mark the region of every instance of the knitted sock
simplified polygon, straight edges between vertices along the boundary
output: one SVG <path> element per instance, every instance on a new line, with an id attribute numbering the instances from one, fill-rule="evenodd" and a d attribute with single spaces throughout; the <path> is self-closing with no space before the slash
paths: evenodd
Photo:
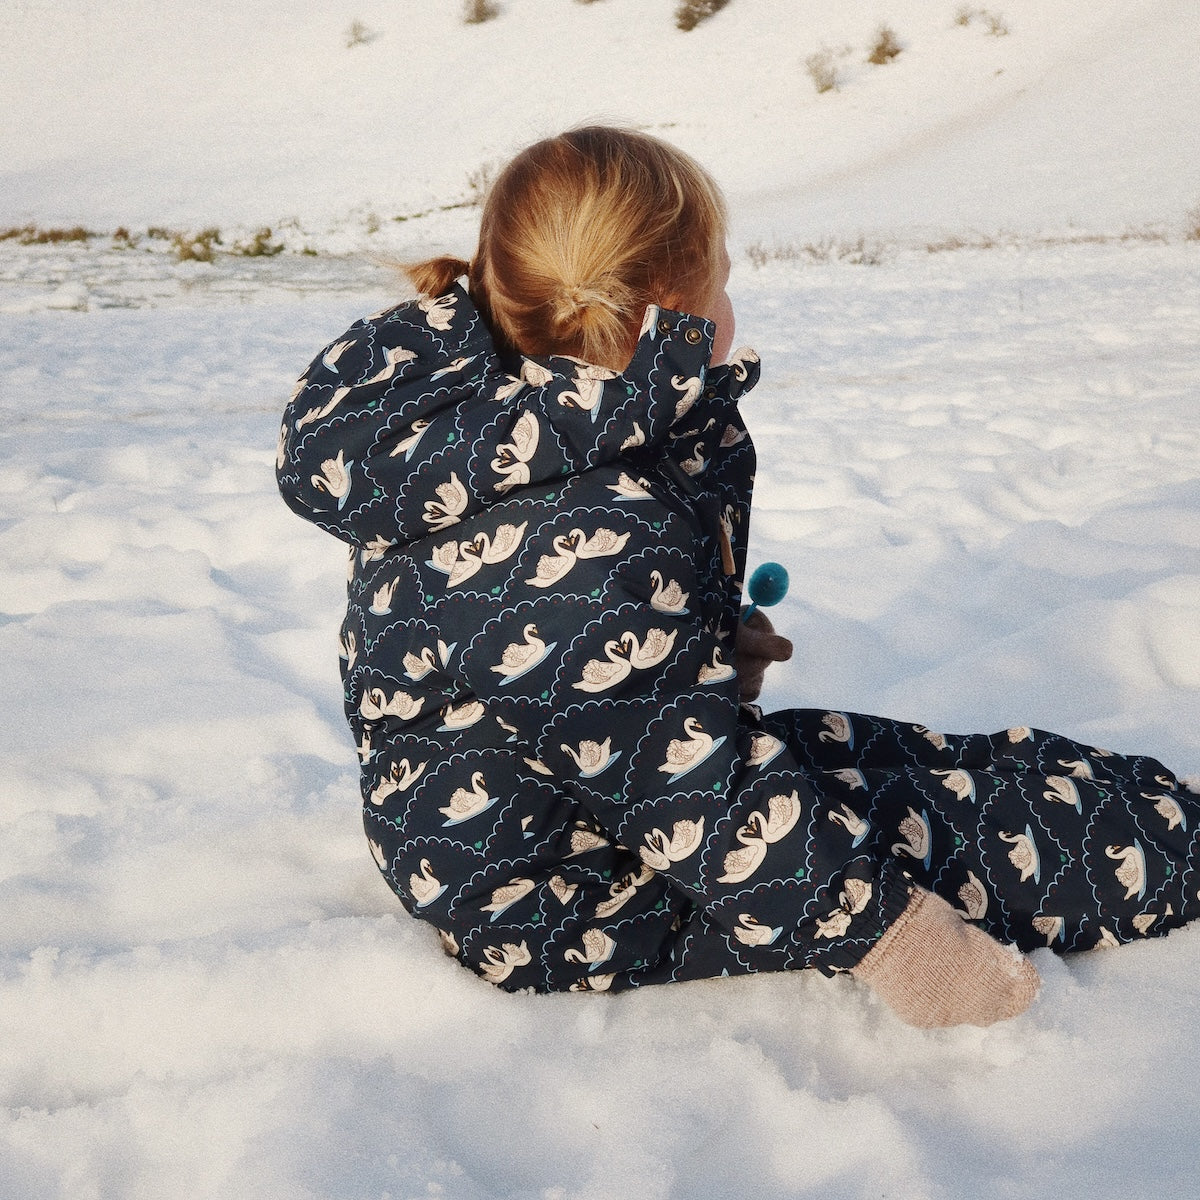
<path id="1" fill-rule="evenodd" d="M 946 901 L 922 888 L 915 888 L 904 911 L 852 972 L 873 987 L 904 1022 L 923 1029 L 965 1024 L 984 1026 L 1018 1015 L 1031 1004 L 1041 983 L 1037 971 L 1026 957 L 962 920 Z"/>

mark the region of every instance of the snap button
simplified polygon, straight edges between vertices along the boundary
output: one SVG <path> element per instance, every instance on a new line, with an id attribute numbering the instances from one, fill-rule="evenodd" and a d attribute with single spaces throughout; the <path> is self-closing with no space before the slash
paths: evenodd
<path id="1" fill-rule="evenodd" d="M 702 338 L 702 333 L 697 327 L 691 327 L 686 330 L 685 337 L 686 341 L 692 345 L 698 344 Z"/>
<path id="2" fill-rule="evenodd" d="M 658 323 L 658 331 L 663 334 L 667 334 L 671 332 L 672 326 L 671 322 L 666 318 L 661 318 Z"/>

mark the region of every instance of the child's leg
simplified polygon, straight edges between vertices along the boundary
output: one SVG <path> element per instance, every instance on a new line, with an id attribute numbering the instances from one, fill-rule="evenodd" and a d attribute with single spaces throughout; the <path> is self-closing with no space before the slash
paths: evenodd
<path id="1" fill-rule="evenodd" d="M 916 879 L 998 937 L 1027 949 L 1047 945 L 1061 952 L 1128 941 L 1165 932 L 1200 915 L 1200 798 L 1178 786 L 1174 776 L 1154 759 L 1113 755 L 1043 731 L 1019 729 L 992 735 L 943 736 L 909 724 L 858 715 L 801 711 L 775 713 L 767 720 L 772 733 L 786 740 L 811 772 L 811 781 L 826 807 L 822 818 L 841 825 L 875 854 L 896 856 Z"/>

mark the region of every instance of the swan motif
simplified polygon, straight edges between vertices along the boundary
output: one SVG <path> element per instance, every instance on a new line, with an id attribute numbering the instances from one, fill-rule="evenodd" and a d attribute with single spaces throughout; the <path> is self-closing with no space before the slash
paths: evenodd
<path id="1" fill-rule="evenodd" d="M 1157 919 L 1158 915 L 1154 913 L 1147 912 L 1135 916 L 1132 920 L 1132 924 L 1141 936 L 1147 936 L 1151 927 Z"/>
<path id="2" fill-rule="evenodd" d="M 404 655 L 402 661 L 406 676 L 413 681 L 418 681 L 436 669 L 446 667 L 457 643 L 448 645 L 442 640 L 438 638 L 436 658 L 433 647 L 425 646 L 418 655 L 408 651 Z"/>
<path id="3" fill-rule="evenodd" d="M 721 437 L 719 445 L 723 449 L 728 449 L 744 440 L 748 435 L 746 428 L 739 428 L 731 423 L 726 425 Z"/>
<path id="4" fill-rule="evenodd" d="M 416 448 L 424 434 L 430 426 L 431 422 L 427 419 L 419 418 L 411 422 L 409 435 L 398 442 L 388 456 L 394 457 L 403 453 L 406 460 L 411 460 Z"/>
<path id="5" fill-rule="evenodd" d="M 976 801 L 976 787 L 974 779 L 970 772 L 960 768 L 954 769 L 933 769 L 932 774 L 942 777 L 944 787 L 953 792 L 960 801 L 965 800 Z"/>
<path id="6" fill-rule="evenodd" d="M 430 380 L 436 380 L 449 375 L 462 373 L 467 365 L 474 361 L 477 355 L 457 357 L 445 366 L 434 371 L 429 375 Z"/>
<path id="7" fill-rule="evenodd" d="M 609 898 L 598 905 L 595 914 L 597 919 L 606 920 L 612 916 L 636 894 L 639 888 L 654 878 L 655 873 L 653 869 L 643 865 L 636 873 L 627 874 L 609 886 Z"/>
<path id="8" fill-rule="evenodd" d="M 841 742 L 853 749 L 853 729 L 848 717 L 842 713 L 828 712 L 822 718 L 822 722 L 827 728 L 818 734 L 818 740 L 825 742 Z"/>
<path id="9" fill-rule="evenodd" d="M 706 468 L 709 460 L 703 455 L 704 442 L 696 442 L 691 456 L 683 458 L 680 462 L 680 466 L 690 476 L 700 475 Z"/>
<path id="10" fill-rule="evenodd" d="M 335 343 L 328 348 L 322 356 L 322 363 L 327 370 L 334 374 L 341 374 L 336 365 L 340 358 L 347 349 L 357 344 L 358 339 L 350 338 Z"/>
<path id="11" fill-rule="evenodd" d="M 608 490 L 612 491 L 619 497 L 626 500 L 642 500 L 651 498 L 651 493 L 645 485 L 644 481 L 636 480 L 626 472 L 621 471 L 618 476 L 618 483 L 607 485 Z"/>
<path id="12" fill-rule="evenodd" d="M 892 845 L 891 851 L 893 855 L 905 855 L 922 861 L 928 868 L 931 856 L 931 836 L 927 813 L 917 814 L 910 805 L 905 816 L 899 823 L 898 831 L 903 840 Z"/>
<path id="13" fill-rule="evenodd" d="M 321 465 L 321 473 L 311 475 L 312 486 L 337 500 L 337 506 L 339 510 L 345 506 L 351 486 L 350 468 L 354 465 L 353 461 L 347 463 L 344 459 L 344 450 L 339 450 L 336 458 L 324 460 Z"/>
<path id="14" fill-rule="evenodd" d="M 1158 795 L 1142 793 L 1142 798 L 1154 800 L 1154 809 L 1167 823 L 1168 831 L 1180 828 L 1187 831 L 1186 817 L 1180 804 L 1176 799 L 1168 795 Z"/>
<path id="15" fill-rule="evenodd" d="M 495 804 L 498 800 L 498 796 L 490 796 L 482 773 L 478 771 L 472 773 L 470 789 L 459 787 L 451 795 L 447 806 L 437 810 L 447 818 L 443 825 L 447 827 L 459 824 L 475 817 Z"/>
<path id="16" fill-rule="evenodd" d="M 528 525 L 526 520 L 519 525 L 508 523 L 498 525 L 493 534 L 481 532 L 471 539 L 460 543 L 459 549 L 461 556 L 475 558 L 482 564 L 493 565 L 506 561 L 520 548 Z"/>
<path id="17" fill-rule="evenodd" d="M 573 569 L 577 562 L 576 547 L 578 543 L 574 533 L 567 535 L 556 535 L 552 542 L 553 554 L 543 555 L 539 558 L 534 577 L 524 581 L 527 585 L 542 588 L 551 586 L 563 578 Z"/>
<path id="18" fill-rule="evenodd" d="M 1064 776 L 1047 776 L 1045 780 L 1046 789 L 1043 793 L 1043 798 L 1048 801 L 1063 803 L 1075 808 L 1077 812 L 1082 813 L 1082 802 L 1077 788 L 1072 778 Z"/>
<path id="19" fill-rule="evenodd" d="M 406 790 L 413 785 L 423 772 L 427 765 L 424 761 L 415 765 L 410 764 L 406 756 L 398 761 L 393 761 L 387 775 L 382 776 L 370 795 L 370 803 L 377 806 L 393 793 Z"/>
<path id="20" fill-rule="evenodd" d="M 403 347 L 392 347 L 385 350 L 384 357 L 384 366 L 374 375 L 363 381 L 363 385 L 370 385 L 382 382 L 392 377 L 395 373 L 398 367 L 407 362 L 415 360 L 417 356 L 415 352 Z"/>
<path id="21" fill-rule="evenodd" d="M 573 992 L 595 992 L 600 993 L 607 992 L 615 979 L 615 973 L 590 975 L 569 985 L 569 990 Z"/>
<path id="22" fill-rule="evenodd" d="M 481 911 L 491 913 L 489 920 L 493 922 L 505 911 L 531 892 L 535 886 L 532 880 L 518 877 L 492 891 L 490 904 L 481 907 Z"/>
<path id="23" fill-rule="evenodd" d="M 433 874 L 432 866 L 428 859 L 422 859 L 420 863 L 420 874 L 414 873 L 409 875 L 409 890 L 413 897 L 417 908 L 423 908 L 432 903 L 445 892 L 446 888 Z"/>
<path id="24" fill-rule="evenodd" d="M 368 838 L 369 847 L 373 858 L 376 862 L 378 867 L 382 872 L 388 870 L 388 863 L 384 852 L 381 846 L 374 839 Z"/>
<path id="25" fill-rule="evenodd" d="M 500 385 L 492 397 L 493 402 L 503 404 L 510 400 L 527 385 L 519 378 L 508 374 L 506 383 Z"/>
<path id="26" fill-rule="evenodd" d="M 537 773 L 546 776 L 552 777 L 554 772 L 538 759 L 527 757 L 523 757 L 524 763 Z"/>
<path id="27" fill-rule="evenodd" d="M 629 676 L 632 670 L 632 665 L 622 643 L 611 639 L 603 646 L 607 661 L 592 658 L 583 667 L 580 680 L 572 685 L 574 689 L 594 693 L 604 691 L 616 685 Z"/>
<path id="28" fill-rule="evenodd" d="M 589 364 L 581 364 L 577 367 L 574 382 L 575 391 L 563 391 L 558 398 L 559 404 L 567 408 L 575 408 L 589 413 L 593 423 L 597 420 L 605 382 L 616 377 L 617 371 Z"/>
<path id="29" fill-rule="evenodd" d="M 360 549 L 360 561 L 364 566 L 370 562 L 380 560 L 395 543 L 395 541 L 386 539 L 380 535 L 375 535 Z"/>
<path id="30" fill-rule="evenodd" d="M 1083 759 L 1075 760 L 1060 760 L 1058 765 L 1069 770 L 1069 775 L 1073 778 L 1093 781 L 1095 777 L 1092 764 Z"/>
<path id="31" fill-rule="evenodd" d="M 989 900 L 988 893 L 973 871 L 968 871 L 967 881 L 958 888 L 958 897 L 963 904 L 963 908 L 958 914 L 967 920 L 980 920 L 984 918 L 987 912 Z"/>
<path id="32" fill-rule="evenodd" d="M 662 575 L 657 569 L 650 572 L 650 581 L 653 589 L 650 599 L 651 607 L 657 611 L 672 615 L 680 614 L 685 612 L 690 593 L 683 592 L 679 583 L 673 579 L 665 583 Z"/>
<path id="33" fill-rule="evenodd" d="M 346 386 L 341 386 L 334 391 L 329 401 L 325 405 L 310 409 L 294 423 L 297 431 L 312 423 L 323 419 L 330 414 L 352 389 Z"/>
<path id="34" fill-rule="evenodd" d="M 1124 847 L 1113 845 L 1106 847 L 1106 856 L 1121 863 L 1114 871 L 1118 882 L 1126 888 L 1125 901 L 1144 896 L 1147 882 L 1144 850 L 1136 839 L 1132 846 Z"/>
<path id="35" fill-rule="evenodd" d="M 391 614 L 391 604 L 395 590 L 400 581 L 398 577 L 374 592 L 371 603 L 368 610 L 371 614 L 379 616 Z"/>
<path id="36" fill-rule="evenodd" d="M 817 929 L 814 938 L 822 937 L 832 939 L 844 936 L 852 922 L 851 914 L 842 908 L 833 910 L 826 918 L 816 918 Z"/>
<path id="37" fill-rule="evenodd" d="M 919 733 L 938 750 L 945 750 L 948 745 L 948 741 L 944 734 L 933 731 L 922 725 L 913 725 L 913 730 Z"/>
<path id="38" fill-rule="evenodd" d="M 646 440 L 646 434 L 636 420 L 633 425 L 633 430 L 622 442 L 619 449 L 623 453 L 645 444 Z"/>
<path id="39" fill-rule="evenodd" d="M 851 790 L 861 789 L 866 790 L 867 786 L 866 776 L 863 771 L 857 768 L 842 768 L 826 772 L 832 775 L 841 783 Z"/>
<path id="40" fill-rule="evenodd" d="M 1015 835 L 1002 831 L 997 832 L 1000 839 L 1011 844 L 1013 848 L 1008 853 L 1008 857 L 1013 866 L 1020 872 L 1020 882 L 1026 882 L 1031 876 L 1036 882 L 1040 882 L 1040 857 L 1035 844 L 1031 827 L 1027 825 L 1024 833 Z"/>
<path id="41" fill-rule="evenodd" d="M 1027 740 L 1033 740 L 1033 732 L 1031 728 L 1027 726 L 1020 727 L 1011 727 L 1006 731 L 1010 744 L 1018 744 Z"/>
<path id="42" fill-rule="evenodd" d="M 782 932 L 782 926 L 773 928 L 764 925 L 757 921 L 751 914 L 741 913 L 738 917 L 738 923 L 733 930 L 734 936 L 743 944 L 749 946 L 762 946 L 774 944 Z"/>
<path id="43" fill-rule="evenodd" d="M 701 764 L 726 740 L 724 736 L 714 740 L 694 717 L 689 716 L 684 719 L 683 728 L 686 737 L 682 739 L 671 739 L 668 745 L 664 762 L 657 769 L 669 775 L 669 782 L 674 782 Z"/>
<path id="44" fill-rule="evenodd" d="M 523 358 L 520 376 L 522 382 L 534 387 L 542 387 L 551 382 L 554 377 L 553 372 L 548 368 L 528 358 Z"/>
<path id="45" fill-rule="evenodd" d="M 614 555 L 620 553 L 630 538 L 630 532 L 618 535 L 614 530 L 601 527 L 590 537 L 586 537 L 582 530 L 572 529 L 571 535 L 575 542 L 577 558 L 588 559 Z"/>
<path id="46" fill-rule="evenodd" d="M 549 881 L 549 888 L 558 901 L 564 906 L 568 904 L 578 889 L 578 884 L 568 884 L 561 875 L 555 874 Z"/>
<path id="47" fill-rule="evenodd" d="M 701 686 L 709 684 L 723 682 L 733 677 L 736 672 L 732 666 L 724 662 L 720 646 L 714 648 L 710 663 L 702 664 L 697 675 L 697 684 Z"/>
<path id="48" fill-rule="evenodd" d="M 717 881 L 729 884 L 743 882 L 756 872 L 765 858 L 768 845 L 776 843 L 793 830 L 801 814 L 801 806 L 797 792 L 793 791 L 790 796 L 776 795 L 768 800 L 767 813 L 756 809 L 748 815 L 746 823 L 734 834 L 743 847 L 726 853 L 723 865 L 724 873 Z"/>
<path id="49" fill-rule="evenodd" d="M 678 631 L 673 629 L 669 632 L 656 627 L 648 629 L 643 640 L 639 640 L 633 632 L 627 630 L 621 635 L 620 642 L 628 655 L 631 666 L 638 669 L 648 669 L 662 663 L 672 651 Z"/>
<path id="50" fill-rule="evenodd" d="M 581 825 L 571 832 L 570 841 L 571 848 L 569 857 L 573 857 L 609 846 L 610 842 L 600 834 Z"/>
<path id="51" fill-rule="evenodd" d="M 491 462 L 492 469 L 504 476 L 494 487 L 495 492 L 503 493 L 514 487 L 527 485 L 531 479 L 529 464 L 537 450 L 540 438 L 540 427 L 536 417 L 527 410 L 515 422 L 512 429 L 512 441 L 498 444 L 496 457 Z"/>
<path id="52" fill-rule="evenodd" d="M 357 754 L 361 764 L 365 764 L 371 760 L 373 752 L 370 727 L 365 727 L 357 749 Z"/>
<path id="53" fill-rule="evenodd" d="M 746 766 L 757 768 L 766 765 L 781 753 L 784 748 L 783 742 L 771 735 L 759 732 L 755 732 L 750 735 L 750 750 L 746 760 Z"/>
<path id="54" fill-rule="evenodd" d="M 840 807 L 841 811 L 829 810 L 828 819 L 833 822 L 841 825 L 853 836 L 852 848 L 858 846 L 865 839 L 871 828 L 870 822 L 860 817 L 849 805 L 842 803 Z"/>
<path id="55" fill-rule="evenodd" d="M 425 501 L 423 519 L 430 527 L 431 531 L 439 531 L 459 522 L 466 508 L 469 498 L 468 493 L 456 474 L 452 472 L 449 480 L 438 485 L 434 489 L 437 499 Z"/>
<path id="56" fill-rule="evenodd" d="M 443 732 L 462 730 L 475 724 L 484 716 L 485 708 L 482 702 L 477 700 L 470 700 L 458 705 L 447 705 L 442 714 L 443 723 L 438 730 Z"/>
<path id="57" fill-rule="evenodd" d="M 524 626 L 523 635 L 524 641 L 511 643 L 506 646 L 502 654 L 501 662 L 490 667 L 490 670 L 502 676 L 500 687 L 519 678 L 533 669 L 543 661 L 555 647 L 556 643 L 547 644 L 538 635 L 537 625 L 529 623 Z"/>
<path id="58" fill-rule="evenodd" d="M 586 930 L 582 935 L 583 951 L 570 947 L 564 954 L 565 961 L 588 964 L 589 972 L 593 972 L 611 958 L 616 948 L 615 940 L 600 929 L 593 928 Z"/>
<path id="59" fill-rule="evenodd" d="M 559 748 L 575 761 L 581 777 L 590 778 L 597 776 L 620 757 L 621 751 L 611 752 L 611 736 L 602 743 L 586 739 L 580 742 L 577 751 L 564 742 Z"/>
<path id="60" fill-rule="evenodd" d="M 451 293 L 439 297 L 423 297 L 418 300 L 418 307 L 426 316 L 426 321 L 430 328 L 440 332 L 445 332 L 449 330 L 455 313 L 455 296 Z"/>
<path id="61" fill-rule="evenodd" d="M 675 822 L 669 837 L 663 830 L 655 828 L 644 835 L 645 846 L 640 850 L 640 857 L 647 866 L 656 871 L 668 870 L 672 864 L 686 859 L 698 849 L 703 839 L 704 821 L 703 816 L 695 821 L 686 819 Z"/>
<path id="62" fill-rule="evenodd" d="M 686 377 L 679 375 L 674 375 L 671 380 L 672 386 L 675 390 L 681 393 L 677 400 L 673 421 L 678 421 L 694 406 L 700 395 L 703 385 L 702 380 L 699 376 Z"/>
<path id="63" fill-rule="evenodd" d="M 452 539 L 437 546 L 432 549 L 430 559 L 426 561 L 426 565 L 448 575 L 453 572 L 458 561 L 458 553 L 459 545 L 458 541 Z"/>
<path id="64" fill-rule="evenodd" d="M 739 382 L 745 382 L 749 375 L 749 366 L 760 362 L 759 357 L 755 351 L 748 347 L 742 347 L 734 351 L 728 361 L 734 376 Z"/>
<path id="65" fill-rule="evenodd" d="M 1065 919 L 1061 916 L 1040 915 L 1032 918 L 1032 924 L 1039 934 L 1046 938 L 1047 947 L 1056 939 L 1061 940 L 1065 939 Z"/>
<path id="66" fill-rule="evenodd" d="M 863 911 L 873 895 L 873 887 L 869 881 L 851 877 L 846 880 L 840 896 L 841 906 L 852 915 L 857 915 Z"/>
<path id="67" fill-rule="evenodd" d="M 508 978 L 516 968 L 529 964 L 533 960 L 527 944 L 524 940 L 520 943 L 504 943 L 501 947 L 487 946 L 483 952 L 484 962 L 479 966 L 482 976 L 493 984 L 499 984 Z"/>
<path id="68" fill-rule="evenodd" d="M 397 689 L 389 699 L 381 688 L 372 688 L 365 693 L 360 703 L 360 713 L 365 720 L 376 721 L 386 715 L 399 717 L 403 720 L 410 720 L 419 713 L 424 703 L 424 698 L 414 698 L 408 693 Z"/>

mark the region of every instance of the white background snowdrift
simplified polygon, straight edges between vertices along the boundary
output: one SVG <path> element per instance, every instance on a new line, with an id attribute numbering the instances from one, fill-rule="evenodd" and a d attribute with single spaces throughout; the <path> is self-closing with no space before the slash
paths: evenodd
<path id="1" fill-rule="evenodd" d="M 764 381 L 745 406 L 762 457 L 753 553 L 789 563 L 795 586 L 779 615 L 799 650 L 770 680 L 768 702 L 883 711 L 946 729 L 993 729 L 1025 721 L 1200 769 L 1200 246 L 1181 240 L 1183 213 L 1200 199 L 1195 153 L 1200 17 L 1192 3 L 996 2 L 1012 33 L 998 40 L 952 25 L 956 4 L 738 0 L 691 35 L 674 32 L 666 0 L 510 0 L 500 21 L 465 30 L 451 2 L 109 4 L 15 0 L 2 14 L 0 222 L 247 227 L 294 217 L 287 238 L 360 255 L 172 267 L 163 254 L 0 246 L 0 673 L 6 698 L 0 728 L 0 1196 L 17 1198 L 665 1198 L 1195 1196 L 1200 930 L 1067 962 L 1038 953 L 1045 990 L 1031 1013 L 996 1030 L 908 1031 L 853 982 L 804 976 L 698 984 L 612 999 L 505 997 L 453 966 L 391 900 L 361 842 L 353 751 L 340 716 L 335 637 L 343 586 L 341 550 L 283 509 L 270 478 L 278 411 L 296 373 L 353 318 L 388 301 L 395 284 L 368 257 L 467 240 L 472 213 L 455 210 L 397 224 L 388 218 L 458 201 L 470 171 L 538 134 L 587 117 L 630 120 L 674 138 L 715 166 L 735 202 L 733 291 L 743 337 L 764 355 Z M 881 265 L 747 263 L 743 247 L 867 233 L 885 248 Z M 802 66 L 812 49 L 852 43 L 843 90 L 818 98 Z M 880 19 L 892 22 L 907 49 L 889 68 L 863 67 L 860 50 Z M 1003 248 L 928 255 L 921 238 L 1012 230 Z M 1120 234 L 1153 226 L 1166 241 L 1038 246 L 1038 235 Z M 356 17 L 381 37 L 348 51 L 341 36 Z"/>

